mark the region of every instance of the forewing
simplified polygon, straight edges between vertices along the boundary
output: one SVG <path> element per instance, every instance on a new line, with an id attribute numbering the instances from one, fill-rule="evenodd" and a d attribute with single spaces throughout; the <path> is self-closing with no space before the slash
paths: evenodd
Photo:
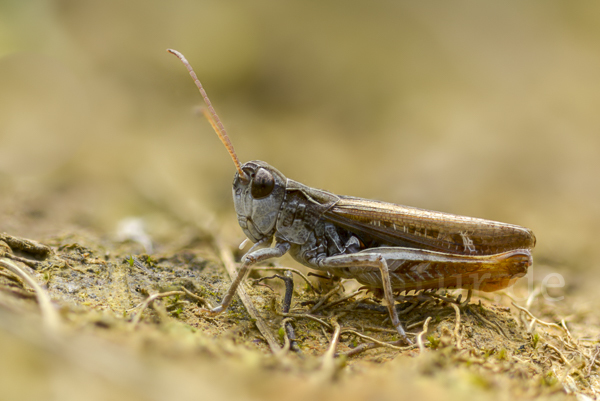
<path id="1" fill-rule="evenodd" d="M 399 205 L 378 201 L 352 197 L 340 196 L 340 200 L 323 215 L 325 219 L 354 233 L 373 239 L 381 245 L 391 245 L 431 250 L 456 254 L 491 255 L 515 249 L 532 249 L 535 245 L 535 238 L 531 230 L 520 226 L 481 219 Z"/>

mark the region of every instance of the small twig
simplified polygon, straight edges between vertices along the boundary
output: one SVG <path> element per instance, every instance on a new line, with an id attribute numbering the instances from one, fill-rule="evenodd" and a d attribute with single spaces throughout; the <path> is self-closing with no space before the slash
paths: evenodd
<path id="1" fill-rule="evenodd" d="M 339 356 L 344 356 L 348 357 L 353 356 L 366 351 L 377 348 L 382 347 L 382 345 L 375 343 L 363 343 L 349 351 L 339 354 Z M 401 339 L 394 342 L 388 343 L 384 343 L 392 346 L 398 346 L 405 343 L 405 339 Z M 416 347 L 416 345 L 412 345 L 403 347 L 398 347 L 403 350 L 407 350 L 412 349 Z"/>
<path id="2" fill-rule="evenodd" d="M 309 311 L 309 313 L 313 313 L 319 309 L 329 298 L 337 292 L 338 292 L 341 286 L 342 286 L 341 282 L 340 282 L 331 290 L 322 297 L 321 298 Z"/>
<path id="3" fill-rule="evenodd" d="M 460 302 L 453 298 L 452 298 L 437 294 L 419 294 L 419 298 L 422 300 L 426 300 L 428 298 L 435 300 L 440 300 L 446 303 L 451 304 L 459 304 Z"/>
<path id="4" fill-rule="evenodd" d="M 409 330 L 416 327 L 421 326 L 423 325 L 426 319 L 425 319 L 418 322 L 416 322 L 406 326 L 406 330 Z"/>
<path id="5" fill-rule="evenodd" d="M 361 324 L 361 330 L 366 331 L 380 332 L 392 334 L 398 334 L 398 331 L 395 329 L 390 329 L 381 327 L 369 326 L 362 326 Z M 410 334 L 412 333 L 408 333 L 406 334 Z"/>
<path id="6" fill-rule="evenodd" d="M 212 307 L 210 303 L 205 299 L 193 293 L 186 288 L 182 286 L 181 289 L 186 295 L 196 300 L 200 303 L 207 307 L 208 309 L 212 309 Z"/>
<path id="7" fill-rule="evenodd" d="M 335 372 L 335 352 L 340 336 L 341 332 L 341 328 L 337 320 L 338 316 L 333 316 L 331 319 L 331 323 L 334 329 L 334 331 L 328 348 L 323 357 L 321 368 L 325 373 L 328 378 L 332 377 Z"/>
<path id="8" fill-rule="evenodd" d="M 418 301 L 411 304 L 413 305 L 411 305 L 405 309 L 402 310 L 397 312 L 399 316 L 400 315 L 407 314 L 419 305 Z"/>
<path id="9" fill-rule="evenodd" d="M 2 258 L 0 261 L 0 265 L 6 268 L 18 276 L 31 287 L 34 289 L 41 312 L 43 322 L 46 328 L 52 332 L 57 332 L 60 328 L 60 319 L 58 313 L 52 305 L 50 298 L 44 289 L 24 270 L 8 259 Z"/>
<path id="10" fill-rule="evenodd" d="M 541 287 L 536 287 L 529 296 L 526 302 L 525 308 L 528 309 L 530 308 L 533 303 L 533 302 L 538 295 L 541 294 Z"/>
<path id="11" fill-rule="evenodd" d="M 257 279 L 249 279 L 247 280 L 252 280 L 251 282 L 253 286 L 261 286 L 267 288 L 272 292 L 276 291 L 270 286 L 267 284 L 261 282 L 269 280 L 276 278 L 283 278 L 283 276 L 276 274 L 272 276 L 267 276 L 261 277 Z"/>
<path id="12" fill-rule="evenodd" d="M 397 346 L 392 343 L 388 343 L 383 341 L 378 340 L 374 338 L 360 333 L 355 330 L 344 328 L 346 329 L 342 329 L 341 334 L 352 334 L 361 338 L 369 341 L 382 347 L 385 347 L 401 351 L 406 350 L 406 347 L 401 347 Z M 397 335 L 397 331 L 394 330 L 394 331 Z"/>
<path id="13" fill-rule="evenodd" d="M 327 332 L 324 327 L 325 326 L 319 326 L 320 331 L 324 338 L 328 339 L 329 338 L 327 334 Z"/>
<path id="14" fill-rule="evenodd" d="M 461 341 L 460 330 L 461 318 L 460 309 L 458 305 L 454 303 L 450 303 L 450 306 L 455 310 L 456 320 L 454 332 L 454 335 L 457 349 L 461 350 Z"/>
<path id="15" fill-rule="evenodd" d="M 349 299 L 354 297 L 364 290 L 360 289 L 356 291 L 330 303 L 323 306 L 319 309 L 327 309 L 331 307 L 339 304 Z"/>
<path id="16" fill-rule="evenodd" d="M 252 269 L 256 271 L 267 270 L 278 270 L 289 271 L 298 275 L 305 281 L 313 292 L 320 294 L 320 290 L 319 292 L 312 284 L 306 275 L 305 275 L 300 271 L 296 269 L 292 268 L 284 267 L 256 267 Z"/>
<path id="17" fill-rule="evenodd" d="M 591 360 L 588 366 L 587 373 L 586 377 L 589 377 L 591 375 L 591 371 L 596 362 L 596 360 L 600 352 L 600 346 L 597 345 L 596 347 L 596 351 L 591 359 Z"/>
<path id="18" fill-rule="evenodd" d="M 132 323 L 134 327 L 138 324 L 145 309 L 153 302 L 157 299 L 161 298 L 168 297 L 175 295 L 185 295 L 185 292 L 181 291 L 168 291 L 170 292 L 159 293 L 151 295 L 144 300 L 144 301 L 134 308 L 135 309 L 139 308 L 139 310 L 136 314 L 132 320 Z"/>
<path id="19" fill-rule="evenodd" d="M 319 323 L 323 326 L 330 330 L 334 328 L 329 324 L 316 316 L 305 313 L 281 313 L 280 315 L 285 317 L 302 318 L 306 318 L 315 321 Z"/>
<path id="20" fill-rule="evenodd" d="M 354 302 L 351 307 L 354 311 L 361 312 L 365 312 L 370 313 L 375 312 L 383 314 L 387 314 L 389 312 L 385 306 L 377 304 L 373 304 L 369 302 L 365 302 L 364 303 L 362 299 Z M 397 308 L 398 313 L 400 313 Z"/>
<path id="21" fill-rule="evenodd" d="M 567 327 L 564 319 L 561 319 L 561 324 L 565 330 L 567 337 L 572 343 L 575 343 L 568 328 Z"/>
<path id="22" fill-rule="evenodd" d="M 571 367 L 571 364 L 559 349 L 554 346 L 546 342 L 547 343 L 544 343 L 545 346 L 553 350 L 558 354 L 565 364 Z"/>
<path id="23" fill-rule="evenodd" d="M 551 323 L 543 321 L 535 317 L 530 311 L 525 308 L 518 305 L 514 302 L 512 302 L 512 305 L 516 307 L 518 309 L 526 313 L 532 320 L 533 321 L 544 326 L 557 328 L 567 334 L 568 332 L 566 329 L 559 325 L 555 323 Z"/>
<path id="24" fill-rule="evenodd" d="M 332 276 L 328 276 L 315 273 L 311 271 L 312 272 L 308 272 L 307 276 L 310 277 L 316 277 L 325 280 L 332 280 L 333 278 Z"/>
<path id="25" fill-rule="evenodd" d="M 417 341 L 420 351 L 422 355 L 425 351 L 425 347 L 423 343 L 422 336 L 427 333 L 428 329 L 428 325 L 432 318 L 430 315 L 425 321 L 423 326 L 423 330 L 417 335 Z"/>

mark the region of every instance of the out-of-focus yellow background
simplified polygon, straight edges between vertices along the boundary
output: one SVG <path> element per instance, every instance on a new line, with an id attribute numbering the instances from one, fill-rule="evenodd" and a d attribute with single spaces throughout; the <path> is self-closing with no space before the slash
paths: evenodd
<path id="1" fill-rule="evenodd" d="M 182 51 L 194 66 L 230 134 L 241 160 L 261 159 L 273 164 L 288 176 L 306 184 L 339 193 L 515 223 L 532 228 L 538 237 L 538 254 L 597 270 L 600 253 L 597 241 L 600 222 L 600 112 L 600 4 L 544 1 L 488 3 L 473 1 L 387 2 L 329 1 L 170 1 L 4 1 L 0 3 L 0 188 L 3 194 L 20 194 L 26 199 L 67 192 L 74 201 L 56 204 L 36 213 L 64 213 L 64 224 L 84 224 L 107 230 L 126 215 L 144 215 L 147 211 L 138 194 L 162 191 L 191 209 L 231 216 L 230 186 L 234 167 L 208 124 L 192 112 L 202 101 L 182 65 L 164 51 L 168 46 Z"/>

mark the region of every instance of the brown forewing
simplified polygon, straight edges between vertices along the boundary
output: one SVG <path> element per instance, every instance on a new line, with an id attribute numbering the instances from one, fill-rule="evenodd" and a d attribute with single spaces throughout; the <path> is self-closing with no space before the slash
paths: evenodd
<path id="1" fill-rule="evenodd" d="M 340 200 L 323 215 L 325 219 L 356 233 L 363 233 L 381 242 L 382 245 L 395 245 L 458 254 L 490 255 L 517 249 L 532 249 L 535 245 L 535 237 L 532 231 L 520 226 L 476 218 L 416 208 L 378 201 L 352 197 L 340 196 Z"/>

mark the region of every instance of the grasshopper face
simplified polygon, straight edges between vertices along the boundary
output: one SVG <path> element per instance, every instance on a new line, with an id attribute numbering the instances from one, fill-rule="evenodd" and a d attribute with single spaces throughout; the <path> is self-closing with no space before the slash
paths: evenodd
<path id="1" fill-rule="evenodd" d="M 242 167 L 247 179 L 243 179 L 239 173 L 235 174 L 232 191 L 235 208 L 240 226 L 248 238 L 255 243 L 266 237 L 271 237 L 274 233 L 277 220 L 281 206 L 284 200 L 287 178 L 275 168 L 262 161 L 253 161 L 245 163 Z"/>

